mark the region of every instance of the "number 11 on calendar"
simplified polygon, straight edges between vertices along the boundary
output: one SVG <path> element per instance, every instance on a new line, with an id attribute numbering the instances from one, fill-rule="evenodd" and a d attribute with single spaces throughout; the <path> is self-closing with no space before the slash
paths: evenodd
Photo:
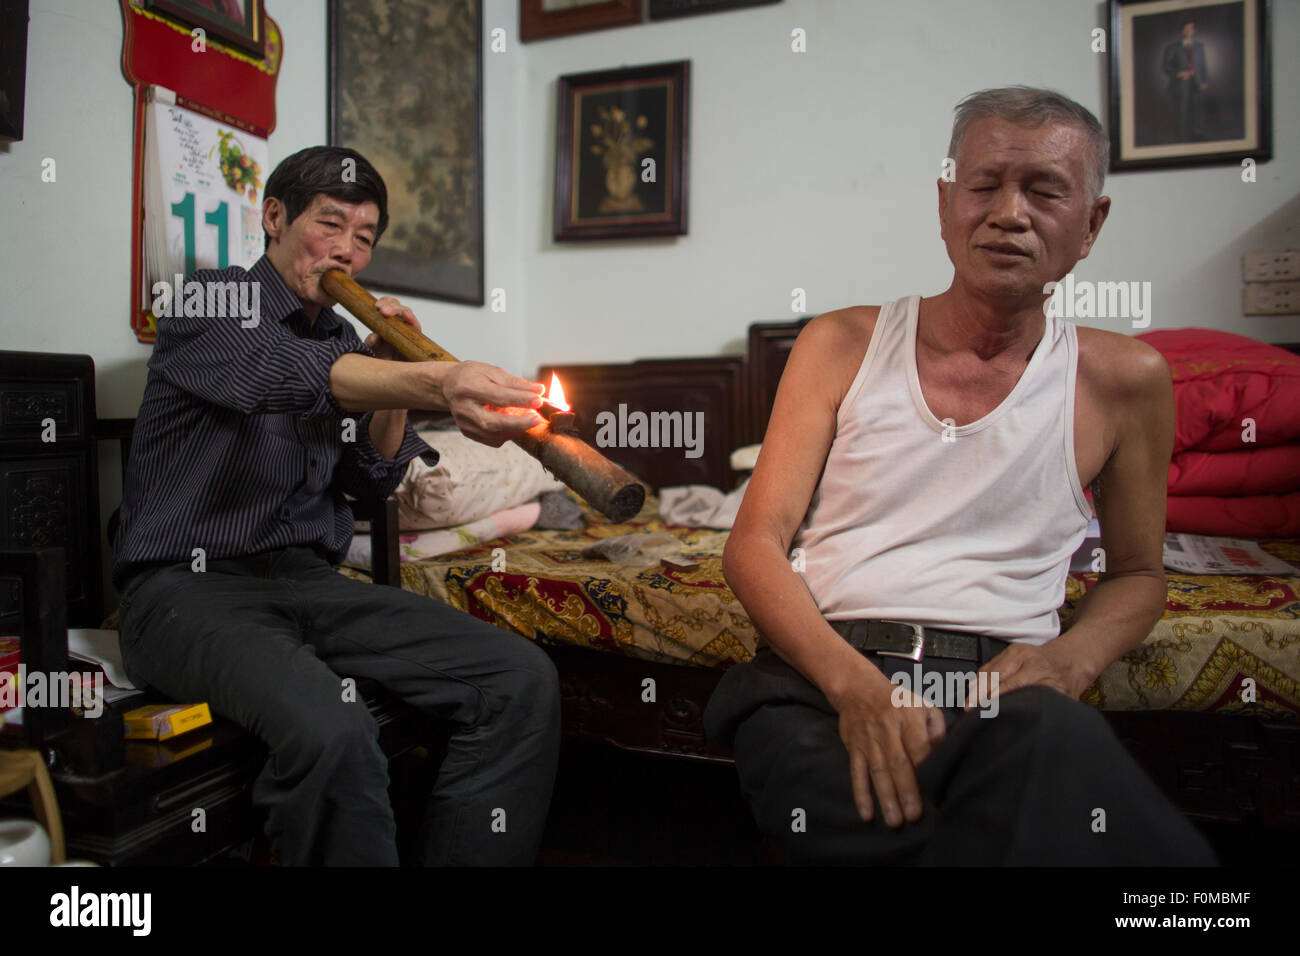
<path id="1" fill-rule="evenodd" d="M 181 219 L 183 226 L 184 260 L 184 272 L 187 276 L 197 268 L 196 261 L 195 194 L 188 191 L 180 202 L 172 203 L 170 208 L 173 215 Z M 217 269 L 226 269 L 229 265 L 229 207 L 227 201 L 221 200 L 214 209 L 204 215 L 204 223 L 216 227 L 216 235 Z"/>

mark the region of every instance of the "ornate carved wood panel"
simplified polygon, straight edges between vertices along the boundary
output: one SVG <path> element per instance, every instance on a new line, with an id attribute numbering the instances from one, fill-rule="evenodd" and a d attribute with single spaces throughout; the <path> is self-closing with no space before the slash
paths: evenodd
<path id="1" fill-rule="evenodd" d="M 96 441 L 93 432 L 96 417 L 93 362 L 90 357 L 28 352 L 0 352 L 0 548 L 63 547 L 69 625 L 98 627 L 103 615 Z M 0 615 L 4 614 L 6 587 L 0 581 Z"/>

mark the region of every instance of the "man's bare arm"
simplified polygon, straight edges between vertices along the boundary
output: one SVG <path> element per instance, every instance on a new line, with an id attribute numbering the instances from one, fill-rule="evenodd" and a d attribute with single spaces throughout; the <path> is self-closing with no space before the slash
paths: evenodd
<path id="1" fill-rule="evenodd" d="M 462 433 L 475 440 L 494 447 L 543 420 L 534 409 L 540 406 L 542 385 L 515 376 L 497 367 L 477 362 L 409 362 L 378 359 L 355 353 L 341 355 L 330 369 L 330 389 L 341 409 L 355 411 L 411 408 L 450 411 Z"/>
<path id="2" fill-rule="evenodd" d="M 834 437 L 838 404 L 826 368 L 828 360 L 853 346 L 833 313 L 815 318 L 799 335 L 783 373 L 758 460 L 724 550 L 723 570 L 730 586 L 778 655 L 816 685 L 833 703 L 872 669 L 825 621 L 802 578 L 792 568 L 789 557 L 792 540 L 804 518 Z"/>
<path id="3" fill-rule="evenodd" d="M 446 411 L 448 406 L 445 393 L 446 379 L 456 363 L 392 361 L 355 353 L 348 353 L 339 357 L 332 365 L 329 378 L 330 390 L 339 406 L 346 411 L 361 411 L 416 408 Z"/>
<path id="4" fill-rule="evenodd" d="M 1143 641 L 1163 613 L 1167 594 L 1163 560 L 1167 478 L 1174 438 L 1174 400 L 1170 371 L 1158 352 L 1140 341 L 1128 339 L 1119 353 L 1106 362 L 1107 376 L 1100 384 L 1104 409 L 1116 422 L 1114 447 L 1093 485 L 1105 565 L 1098 582 L 1081 601 L 1071 629 L 1039 648 L 1016 644 L 980 669 L 999 673 L 999 694 L 1032 684 L 1047 684 L 1077 699 L 1113 661 Z"/>
<path id="5" fill-rule="evenodd" d="M 404 409 L 376 411 L 371 418 L 369 429 L 371 441 L 378 453 L 385 459 L 394 459 L 401 447 L 404 437 L 407 413 Z"/>
<path id="6" fill-rule="evenodd" d="M 945 730 L 942 714 L 932 707 L 893 707 L 891 682 L 826 622 L 805 583 L 791 567 L 789 549 L 815 491 L 835 435 L 838 408 L 862 358 L 876 315 L 859 309 L 826 314 L 812 321 L 798 337 L 780 384 L 761 453 L 724 552 L 724 574 L 756 626 L 780 656 L 819 688 L 839 714 L 839 733 L 849 755 L 851 782 L 856 806 L 864 822 L 874 817 L 873 791 L 888 826 L 895 827 L 921 818 L 923 806 L 913 770 Z"/>
<path id="7" fill-rule="evenodd" d="M 393 346 L 373 333 L 365 340 L 375 357 L 354 353 L 344 354 L 331 365 L 329 383 L 334 400 L 346 411 L 374 411 L 368 433 L 378 453 L 391 459 L 402 446 L 407 408 L 450 411 L 463 435 L 493 447 L 542 421 L 536 412 L 544 386 L 515 376 L 497 367 L 475 362 L 404 362 Z M 385 316 L 401 319 L 418 331 L 422 328 L 415 314 L 393 297 L 382 297 L 375 305 Z"/>
<path id="8" fill-rule="evenodd" d="M 1078 697 L 1108 665 L 1144 640 L 1162 615 L 1168 594 L 1163 562 L 1168 471 L 1174 443 L 1175 413 L 1172 379 L 1167 363 L 1156 350 L 1134 339 L 1126 371 L 1117 377 L 1110 403 L 1118 422 L 1116 447 L 1092 487 L 1100 526 L 1104 571 L 1080 604 L 1072 627 L 1047 646 L 1064 665 L 1072 695 Z"/>

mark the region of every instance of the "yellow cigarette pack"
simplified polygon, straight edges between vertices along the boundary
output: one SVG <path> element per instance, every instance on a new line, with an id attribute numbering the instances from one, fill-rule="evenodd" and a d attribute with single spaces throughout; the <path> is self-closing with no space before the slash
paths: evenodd
<path id="1" fill-rule="evenodd" d="M 178 705 L 150 705 L 137 708 L 123 714 L 126 739 L 165 740 L 186 732 L 211 723 L 211 716 L 207 702 L 194 704 Z"/>

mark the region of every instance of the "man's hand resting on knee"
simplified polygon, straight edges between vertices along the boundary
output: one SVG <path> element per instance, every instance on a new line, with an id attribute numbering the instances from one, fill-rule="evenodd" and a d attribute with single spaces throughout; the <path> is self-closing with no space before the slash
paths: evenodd
<path id="1" fill-rule="evenodd" d="M 860 682 L 852 692 L 833 702 L 839 714 L 839 734 L 849 754 L 851 779 L 855 804 L 862 819 L 869 822 L 874 817 L 873 790 L 888 826 L 896 828 L 922 818 L 923 805 L 914 769 L 929 754 L 933 744 L 944 736 L 946 728 L 942 710 L 922 703 L 921 698 L 910 691 L 911 706 L 895 706 L 894 685 L 877 671 L 874 677 Z"/>

